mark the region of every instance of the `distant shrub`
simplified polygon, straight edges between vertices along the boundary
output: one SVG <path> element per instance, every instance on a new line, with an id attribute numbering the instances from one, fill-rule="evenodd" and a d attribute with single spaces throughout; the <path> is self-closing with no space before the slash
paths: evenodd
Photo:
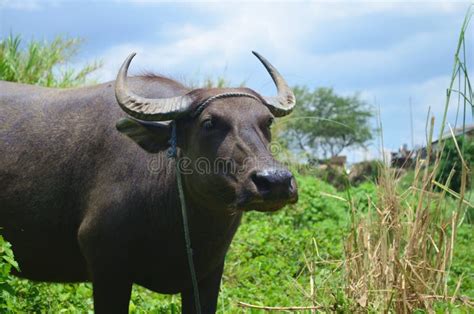
<path id="1" fill-rule="evenodd" d="M 438 174 L 437 181 L 444 185 L 447 182 L 452 170 L 454 170 L 454 173 L 449 183 L 449 188 L 457 192 L 461 191 L 462 179 L 462 161 L 453 139 L 448 139 L 445 143 L 443 154 L 441 158 L 439 168 L 440 170 Z M 464 138 L 460 137 L 456 139 L 463 158 L 469 169 L 474 163 L 474 140 L 470 138 Z M 466 184 L 466 188 L 470 188 L 472 179 L 468 174 Z"/>
<path id="2" fill-rule="evenodd" d="M 348 181 L 348 177 L 345 171 L 345 168 L 339 166 L 331 165 L 323 165 L 313 171 L 313 175 L 324 182 L 328 183 L 334 187 L 339 191 L 345 190 L 348 186 L 349 182 Z"/>
<path id="3" fill-rule="evenodd" d="M 375 182 L 379 176 L 380 171 L 381 163 L 380 161 L 373 160 L 371 161 L 365 161 L 354 164 L 351 168 L 348 178 L 351 186 L 357 186 L 361 184 L 366 181 Z"/>
<path id="4" fill-rule="evenodd" d="M 377 186 L 374 182 L 367 181 L 355 187 L 352 187 L 350 191 L 352 201 L 354 206 L 361 212 L 367 212 L 370 206 L 368 202 L 375 203 L 379 200 L 378 199 L 379 195 L 378 194 Z"/>

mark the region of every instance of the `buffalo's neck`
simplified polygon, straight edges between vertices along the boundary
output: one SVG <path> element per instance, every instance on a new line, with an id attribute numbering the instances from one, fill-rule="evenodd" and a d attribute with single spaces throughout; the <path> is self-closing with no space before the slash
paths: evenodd
<path id="1" fill-rule="evenodd" d="M 219 208 L 212 208 L 192 197 L 189 191 L 183 186 L 184 196 L 184 200 L 186 213 L 189 221 L 189 228 L 192 236 L 195 242 L 199 241 L 203 241 L 203 245 L 206 241 L 218 243 L 230 242 L 237 229 L 241 219 L 241 212 L 231 212 L 227 207 Z M 182 217 L 182 200 L 177 196 L 178 202 L 177 207 Z"/>
<path id="2" fill-rule="evenodd" d="M 145 218 L 145 223 L 148 227 L 137 245 L 144 255 L 145 265 L 157 271 L 156 265 L 171 262 L 166 268 L 169 273 L 175 276 L 173 281 L 179 282 L 178 278 L 187 274 L 187 268 L 186 247 L 181 205 L 177 184 L 175 166 L 174 161 L 168 161 L 158 176 L 150 176 L 150 182 L 155 188 L 149 198 L 147 214 Z M 199 276 L 203 276 L 217 267 L 223 262 L 228 249 L 241 220 L 241 213 L 231 213 L 224 210 L 220 211 L 210 210 L 203 205 L 192 201 L 185 189 L 186 212 L 191 239 L 196 270 Z M 141 284 L 151 288 L 156 284 L 142 278 Z M 159 247 L 161 250 L 150 250 L 150 247 Z"/>
<path id="3" fill-rule="evenodd" d="M 217 213 L 206 208 L 190 204 L 187 209 L 187 215 L 188 213 L 190 231 L 194 241 L 202 241 L 202 245 L 207 241 L 214 242 L 216 245 L 220 243 L 228 245 L 233 237 L 241 220 L 241 213 L 231 213 L 225 210 L 221 213 Z"/>
<path id="4" fill-rule="evenodd" d="M 181 202 L 179 195 L 177 179 L 176 174 L 175 161 L 167 158 L 165 152 L 155 156 L 160 165 L 160 169 L 154 173 L 150 173 L 149 169 L 146 170 L 150 188 L 150 199 L 148 211 L 149 218 L 157 228 L 173 225 L 174 231 L 183 234 L 183 226 Z M 194 242 L 203 244 L 207 241 L 223 241 L 232 238 L 240 222 L 241 216 L 241 212 L 230 212 L 227 208 L 217 209 L 210 209 L 205 204 L 201 204 L 190 197 L 189 192 L 183 186 L 186 208 L 186 214 L 188 219 L 190 232 Z M 150 164 L 150 161 L 143 163 Z M 147 197 L 145 192 L 143 197 Z"/>
<path id="5" fill-rule="evenodd" d="M 230 246 L 232 240 L 237 230 L 241 220 L 241 212 L 231 213 L 223 209 L 221 212 L 211 211 L 206 207 L 197 205 L 192 202 L 187 202 L 189 223 L 189 227 L 191 236 L 191 245 L 193 249 L 193 254 L 198 274 L 203 275 L 215 267 L 224 262 L 225 256 Z"/>

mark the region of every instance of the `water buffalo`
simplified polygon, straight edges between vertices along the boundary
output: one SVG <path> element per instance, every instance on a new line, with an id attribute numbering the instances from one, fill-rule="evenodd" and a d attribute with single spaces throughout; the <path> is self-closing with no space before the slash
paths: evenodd
<path id="1" fill-rule="evenodd" d="M 96 313 L 127 313 L 133 282 L 159 293 L 172 294 L 181 293 L 183 313 L 194 313 L 194 297 L 187 260 L 177 185 L 176 161 L 167 157 L 170 135 L 170 120 L 175 122 L 179 159 L 189 161 L 182 168 L 183 191 L 188 208 L 188 215 L 193 254 L 203 314 L 215 312 L 225 255 L 240 222 L 242 213 L 247 210 L 272 211 L 297 200 L 297 188 L 292 174 L 272 157 L 268 145 L 271 139 L 270 126 L 274 118 L 288 114 L 295 105 L 294 95 L 276 69 L 262 57 L 255 53 L 273 78 L 278 91 L 278 96 L 265 97 L 248 88 L 214 88 L 190 89 L 175 81 L 164 77 L 149 75 L 127 78 L 127 71 L 134 54 L 126 59 L 120 70 L 116 81 L 89 87 L 68 89 L 53 89 L 0 81 L 0 231 L 11 244 L 21 270 L 16 275 L 33 280 L 55 282 L 74 282 L 91 281 L 93 285 L 94 306 Z"/>

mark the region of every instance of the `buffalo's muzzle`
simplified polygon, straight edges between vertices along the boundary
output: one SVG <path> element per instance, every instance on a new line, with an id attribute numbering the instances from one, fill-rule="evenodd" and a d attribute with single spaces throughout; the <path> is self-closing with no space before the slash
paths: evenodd
<path id="1" fill-rule="evenodd" d="M 252 174 L 252 180 L 260 196 L 265 200 L 280 200 L 292 202 L 295 202 L 297 198 L 297 189 L 295 180 L 291 172 L 285 169 L 269 169 L 267 170 L 257 171 Z"/>

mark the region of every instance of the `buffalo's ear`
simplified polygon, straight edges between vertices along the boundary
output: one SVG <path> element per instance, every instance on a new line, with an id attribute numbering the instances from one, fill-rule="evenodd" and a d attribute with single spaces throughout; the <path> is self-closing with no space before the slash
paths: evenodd
<path id="1" fill-rule="evenodd" d="M 151 153 L 156 153 L 167 148 L 169 146 L 168 142 L 170 137 L 170 129 L 169 122 L 150 122 L 140 121 L 130 118 L 123 118 L 116 122 L 116 127 L 118 131 L 127 136 L 137 143 L 141 147 L 145 150 Z"/>

